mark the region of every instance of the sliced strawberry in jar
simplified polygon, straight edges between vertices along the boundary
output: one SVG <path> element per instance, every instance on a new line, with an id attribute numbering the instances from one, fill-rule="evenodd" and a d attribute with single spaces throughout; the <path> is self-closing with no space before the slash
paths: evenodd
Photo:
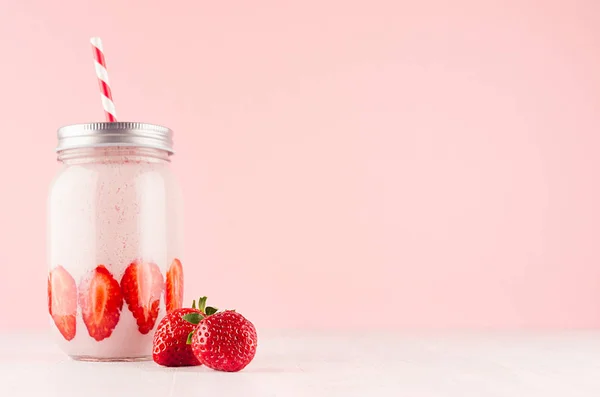
<path id="1" fill-rule="evenodd" d="M 75 281 L 71 275 L 60 265 L 50 271 L 48 279 L 48 302 L 49 312 L 56 326 L 64 338 L 68 341 L 72 340 L 76 334 L 77 289 Z"/>
<path id="2" fill-rule="evenodd" d="M 182 264 L 179 260 L 175 258 L 172 263 L 166 275 L 166 280 L 165 301 L 167 313 L 171 312 L 182 307 L 183 303 L 183 288 L 184 284 Z"/>
<path id="3" fill-rule="evenodd" d="M 81 307 L 83 320 L 88 330 L 89 335 L 97 341 L 110 337 L 119 320 L 123 302 L 121 291 L 118 282 L 104 265 L 99 265 L 85 278 L 82 281 L 79 288 L 79 303 Z"/>
<path id="4" fill-rule="evenodd" d="M 154 263 L 148 262 L 135 261 L 128 266 L 121 280 L 121 289 L 124 299 L 137 322 L 139 332 L 143 334 L 147 334 L 154 328 L 158 315 L 161 295 L 164 287 L 163 277 L 158 266 Z"/>

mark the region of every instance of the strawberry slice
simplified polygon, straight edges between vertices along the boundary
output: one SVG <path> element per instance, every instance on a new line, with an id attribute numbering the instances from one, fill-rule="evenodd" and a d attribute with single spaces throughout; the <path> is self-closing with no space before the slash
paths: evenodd
<path id="1" fill-rule="evenodd" d="M 101 341 L 111 335 L 119 320 L 123 302 L 121 292 L 118 282 L 104 265 L 99 265 L 90 273 L 89 277 L 84 278 L 80 284 L 79 289 L 79 304 L 82 310 L 82 318 L 88 330 L 89 335 L 97 341 Z"/>
<path id="2" fill-rule="evenodd" d="M 143 334 L 149 333 L 155 325 L 159 310 L 160 299 L 164 286 L 163 277 L 158 266 L 155 263 L 135 261 L 127 267 L 121 281 L 121 289 L 124 299 L 137 322 L 139 332 Z"/>
<path id="3" fill-rule="evenodd" d="M 166 304 L 167 313 L 169 313 L 176 309 L 182 308 L 183 302 L 183 288 L 184 284 L 182 264 L 179 260 L 175 258 L 172 263 L 167 273 L 166 278 L 165 305 Z"/>
<path id="4" fill-rule="evenodd" d="M 68 341 L 72 340 L 76 334 L 77 289 L 75 281 L 71 275 L 60 265 L 50 271 L 48 279 L 48 304 L 49 312 L 56 326 L 64 338 Z"/>

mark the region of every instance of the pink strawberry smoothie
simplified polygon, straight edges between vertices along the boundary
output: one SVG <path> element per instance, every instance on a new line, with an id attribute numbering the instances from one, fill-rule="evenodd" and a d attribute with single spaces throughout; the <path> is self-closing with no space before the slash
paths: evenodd
<path id="1" fill-rule="evenodd" d="M 154 330 L 166 311 L 165 293 L 166 275 L 175 258 L 182 261 L 182 212 L 181 194 L 165 161 L 145 156 L 137 156 L 134 150 L 112 154 L 103 149 L 103 162 L 85 158 L 69 160 L 54 180 L 48 203 L 48 262 L 51 270 L 61 266 L 74 279 L 77 290 L 77 306 L 70 298 L 69 305 L 60 300 L 63 295 L 53 296 L 50 308 L 53 319 L 51 329 L 61 348 L 69 355 L 76 358 L 105 359 L 143 359 L 151 356 Z M 76 310 L 74 336 L 69 341 L 64 335 L 72 336 L 72 330 L 59 330 L 69 317 L 65 310 Z M 54 290 L 73 289 L 73 282 L 62 289 L 60 279 L 53 279 Z M 133 263 L 137 263 L 126 274 L 126 270 Z"/>

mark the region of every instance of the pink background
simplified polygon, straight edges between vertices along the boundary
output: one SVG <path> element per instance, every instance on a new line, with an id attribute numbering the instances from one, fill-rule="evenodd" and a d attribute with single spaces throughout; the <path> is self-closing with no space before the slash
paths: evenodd
<path id="1" fill-rule="evenodd" d="M 1 161 L 0 232 L 0 328 L 47 327 L 45 221 L 47 188 L 57 166 L 53 150 L 57 126 L 96 120 L 103 118 L 88 39 L 95 34 L 103 38 L 116 106 L 121 120 L 149 121 L 170 126 L 176 131 L 176 154 L 173 165 L 183 185 L 187 206 L 187 299 L 206 293 L 214 303 L 239 310 L 261 327 L 600 327 L 600 180 L 600 3 L 596 1 L 277 1 L 7 1 L 0 4 L 0 62 L 3 147 Z"/>

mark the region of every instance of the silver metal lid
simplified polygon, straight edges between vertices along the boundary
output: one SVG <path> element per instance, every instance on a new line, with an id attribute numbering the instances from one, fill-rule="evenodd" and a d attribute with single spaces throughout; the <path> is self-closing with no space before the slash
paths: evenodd
<path id="1" fill-rule="evenodd" d="M 58 152 L 69 149 L 97 147 L 111 147 L 118 146 L 154 148 L 167 151 L 170 155 L 174 153 L 173 146 L 173 132 L 168 128 L 162 126 L 151 124 L 135 122 L 95 122 L 97 123 L 78 124 L 70 125 L 59 128 L 57 133 L 58 143 L 56 150 Z"/>

